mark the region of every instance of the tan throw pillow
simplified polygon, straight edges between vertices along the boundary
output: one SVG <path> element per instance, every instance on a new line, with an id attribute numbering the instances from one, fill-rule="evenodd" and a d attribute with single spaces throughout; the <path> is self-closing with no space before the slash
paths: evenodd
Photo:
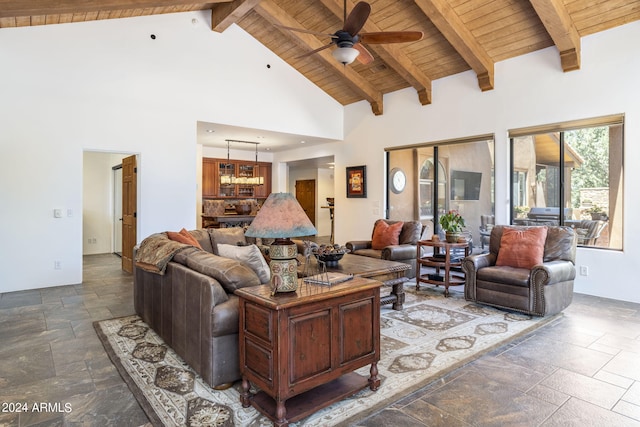
<path id="1" fill-rule="evenodd" d="M 496 263 L 497 266 L 506 266 L 530 269 L 534 266 L 543 262 L 544 249 L 547 233 L 547 227 L 532 227 L 520 229 L 517 228 L 505 227 L 500 242 L 500 246 Z"/>
<path id="2" fill-rule="evenodd" d="M 202 248 L 198 241 L 184 228 L 179 232 L 166 231 L 167 235 L 170 240 L 175 241 L 189 245 L 194 246 L 202 250 Z"/>
<path id="3" fill-rule="evenodd" d="M 220 256 L 236 260 L 241 262 L 247 265 L 256 273 L 259 278 L 261 283 L 265 284 L 270 282 L 270 269 L 258 247 L 256 245 L 240 246 L 236 246 L 228 244 L 218 244 L 218 251 Z"/>
<path id="4" fill-rule="evenodd" d="M 247 243 L 246 239 L 244 235 L 244 229 L 241 227 L 230 227 L 226 228 L 211 228 L 207 229 L 209 233 L 212 238 L 212 243 L 214 254 L 219 254 L 218 252 L 217 245 L 222 244 L 240 245 L 244 245 Z"/>
<path id="5" fill-rule="evenodd" d="M 400 221 L 390 225 L 384 221 L 380 220 L 375 224 L 372 240 L 372 249 L 380 250 L 390 245 L 399 245 L 399 236 L 402 229 L 403 223 Z"/>

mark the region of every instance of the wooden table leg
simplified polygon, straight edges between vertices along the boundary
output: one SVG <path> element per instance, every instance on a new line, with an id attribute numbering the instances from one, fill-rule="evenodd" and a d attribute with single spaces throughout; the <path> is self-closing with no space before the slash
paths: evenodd
<path id="1" fill-rule="evenodd" d="M 370 372 L 370 376 L 368 380 L 370 390 L 375 391 L 379 388 L 381 382 L 378 376 L 377 362 L 375 362 L 371 364 Z"/>
<path id="2" fill-rule="evenodd" d="M 286 419 L 286 411 L 285 402 L 283 401 L 277 401 L 276 404 L 276 409 L 275 416 L 277 420 L 273 424 L 278 427 L 286 427 L 288 426 L 288 422 Z"/>
<path id="3" fill-rule="evenodd" d="M 246 408 L 250 406 L 251 406 L 250 400 L 251 396 L 250 391 L 249 393 L 250 387 L 250 382 L 244 378 L 242 378 L 242 391 L 240 395 L 240 399 L 242 406 Z"/>

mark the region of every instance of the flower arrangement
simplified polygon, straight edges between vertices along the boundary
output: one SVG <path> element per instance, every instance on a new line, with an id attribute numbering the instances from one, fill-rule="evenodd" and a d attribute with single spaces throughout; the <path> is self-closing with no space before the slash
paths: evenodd
<path id="1" fill-rule="evenodd" d="M 465 226 L 465 222 L 463 217 L 459 213 L 457 210 L 451 210 L 439 217 L 439 222 L 445 232 L 452 233 L 458 233 L 462 231 Z"/>

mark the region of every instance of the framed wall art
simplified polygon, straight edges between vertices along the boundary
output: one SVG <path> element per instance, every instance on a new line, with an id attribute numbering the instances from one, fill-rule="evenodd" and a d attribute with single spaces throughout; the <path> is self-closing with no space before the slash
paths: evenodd
<path id="1" fill-rule="evenodd" d="M 366 198 L 366 166 L 357 166 L 353 167 L 346 167 L 346 173 L 347 198 Z"/>

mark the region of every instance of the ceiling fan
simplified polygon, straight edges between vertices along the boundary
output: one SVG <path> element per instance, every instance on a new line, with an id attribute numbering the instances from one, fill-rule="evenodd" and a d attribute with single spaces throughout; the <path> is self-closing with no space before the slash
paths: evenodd
<path id="1" fill-rule="evenodd" d="M 346 0 L 344 0 L 344 9 L 343 28 L 332 34 L 321 33 L 304 29 L 295 28 L 284 26 L 279 26 L 289 30 L 330 37 L 332 42 L 312 51 L 308 52 L 300 57 L 305 57 L 313 54 L 330 47 L 335 44 L 338 47 L 332 53 L 333 57 L 340 62 L 346 65 L 351 63 L 357 58 L 362 64 L 368 64 L 374 60 L 373 56 L 362 44 L 378 44 L 411 42 L 420 40 L 423 36 L 422 31 L 401 31 L 379 32 L 359 33 L 363 27 L 367 20 L 371 11 L 371 6 L 366 2 L 362 1 L 357 3 L 350 13 L 347 16 L 346 5 Z"/>

